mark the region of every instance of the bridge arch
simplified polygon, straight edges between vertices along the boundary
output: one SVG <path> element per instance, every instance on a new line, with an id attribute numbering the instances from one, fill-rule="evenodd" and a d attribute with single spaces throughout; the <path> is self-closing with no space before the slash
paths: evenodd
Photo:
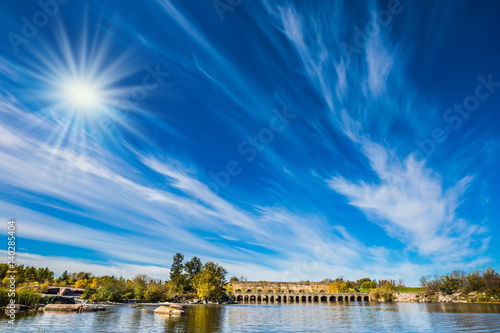
<path id="1" fill-rule="evenodd" d="M 357 301 L 362 301 L 362 296 L 357 296 Z"/>
<path id="2" fill-rule="evenodd" d="M 326 296 L 321 296 L 320 299 L 321 302 L 327 302 L 328 301 L 328 297 Z"/>
<path id="3" fill-rule="evenodd" d="M 368 296 L 364 296 L 364 301 L 369 301 L 369 297 Z"/>
<path id="4" fill-rule="evenodd" d="M 330 296 L 329 299 L 330 302 L 335 302 L 336 301 L 336 297 L 334 296 Z"/>
<path id="5" fill-rule="evenodd" d="M 355 301 L 355 299 L 356 301 L 355 296 L 351 296 L 350 299 L 350 301 Z"/>
<path id="6" fill-rule="evenodd" d="M 343 300 L 343 296 L 338 296 L 338 301 L 342 302 Z"/>

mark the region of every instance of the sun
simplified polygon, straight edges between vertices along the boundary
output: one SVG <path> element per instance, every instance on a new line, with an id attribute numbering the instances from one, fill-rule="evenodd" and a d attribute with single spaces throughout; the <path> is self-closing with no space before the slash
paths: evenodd
<path id="1" fill-rule="evenodd" d="M 66 106 L 72 108 L 77 111 L 88 112 L 96 111 L 102 107 L 103 99 L 99 87 L 95 83 L 82 80 L 74 80 L 63 84 L 61 95 L 63 101 Z"/>

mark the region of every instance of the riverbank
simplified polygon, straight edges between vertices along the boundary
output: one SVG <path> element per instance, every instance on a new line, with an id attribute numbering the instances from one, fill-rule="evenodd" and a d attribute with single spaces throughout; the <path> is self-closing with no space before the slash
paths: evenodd
<path id="1" fill-rule="evenodd" d="M 481 293 L 473 292 L 467 294 L 459 293 L 455 293 L 448 295 L 443 293 L 429 294 L 425 294 L 423 291 L 418 293 L 392 293 L 394 303 L 395 302 L 410 302 L 433 303 L 485 303 L 496 304 L 500 303 L 500 300 L 494 297 L 489 296 L 485 293 Z"/>

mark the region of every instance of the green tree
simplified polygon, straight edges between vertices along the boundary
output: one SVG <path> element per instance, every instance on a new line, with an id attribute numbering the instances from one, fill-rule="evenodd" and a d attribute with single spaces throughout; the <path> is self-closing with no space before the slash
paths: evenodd
<path id="1" fill-rule="evenodd" d="M 180 274 L 173 279 L 169 282 L 171 289 L 175 291 L 177 293 L 181 294 L 190 290 L 192 286 L 192 284 L 188 279 L 188 275 L 186 274 Z"/>
<path id="2" fill-rule="evenodd" d="M 224 291 L 224 286 L 226 282 L 225 276 L 227 273 L 226 269 L 219 265 L 212 262 L 207 262 L 203 267 L 200 272 L 196 275 L 193 282 L 197 292 L 198 297 L 205 299 L 217 299 L 221 297 Z"/>
<path id="3" fill-rule="evenodd" d="M 465 282 L 463 286 L 464 292 L 478 291 L 482 289 L 484 286 L 484 281 L 479 271 L 473 271 L 475 272 L 470 272 L 465 278 Z"/>
<path id="4" fill-rule="evenodd" d="M 484 283 L 484 288 L 487 293 L 491 295 L 500 295 L 500 276 L 494 269 L 490 268 L 488 268 L 482 275 Z"/>
<path id="5" fill-rule="evenodd" d="M 124 290 L 126 286 L 124 279 L 117 279 L 113 276 L 103 276 L 99 281 L 100 287 L 98 290 L 98 298 L 103 300 L 116 301 L 121 299 Z"/>
<path id="6" fill-rule="evenodd" d="M 371 279 L 367 278 L 364 278 L 357 280 L 356 283 L 357 288 L 363 288 L 362 285 L 365 282 L 371 282 Z"/>
<path id="7" fill-rule="evenodd" d="M 38 268 L 36 271 L 36 281 L 40 282 L 41 283 L 47 281 L 52 281 L 54 276 L 54 272 L 51 271 L 47 268 Z"/>
<path id="8" fill-rule="evenodd" d="M 144 299 L 145 297 L 144 295 L 147 289 L 147 285 L 148 277 L 146 274 L 139 274 L 134 277 L 133 282 L 133 286 L 134 294 L 135 298 L 140 299 Z"/>
<path id="9" fill-rule="evenodd" d="M 176 253 L 174 257 L 173 258 L 173 262 L 170 271 L 170 279 L 174 281 L 177 277 L 181 275 L 183 270 L 184 266 L 182 263 L 183 259 L 184 261 L 184 256 L 180 253 Z"/>
<path id="10" fill-rule="evenodd" d="M 230 278 L 230 282 L 238 282 L 239 281 L 238 277 L 233 276 L 233 277 Z"/>
<path id="11" fill-rule="evenodd" d="M 190 281 L 200 272 L 203 266 L 201 260 L 197 257 L 195 256 L 188 262 L 184 265 L 184 269 L 187 274 Z"/>
<path id="12" fill-rule="evenodd" d="M 451 294 L 454 292 L 456 292 L 461 285 L 461 279 L 458 278 L 452 275 L 445 275 L 440 277 L 440 283 L 439 290 L 445 294 Z"/>
<path id="13" fill-rule="evenodd" d="M 68 282 L 69 276 L 68 272 L 66 269 L 62 274 L 57 280 L 58 283 L 67 282 Z"/>
<path id="14" fill-rule="evenodd" d="M 160 284 L 162 283 L 153 282 L 149 284 L 145 293 L 145 299 L 150 302 L 154 302 L 159 301 L 165 299 L 166 293 L 164 286 Z"/>
<path id="15" fill-rule="evenodd" d="M 363 289 L 367 289 L 367 290 L 376 288 L 376 283 L 372 281 L 364 281 L 361 285 L 360 287 Z"/>

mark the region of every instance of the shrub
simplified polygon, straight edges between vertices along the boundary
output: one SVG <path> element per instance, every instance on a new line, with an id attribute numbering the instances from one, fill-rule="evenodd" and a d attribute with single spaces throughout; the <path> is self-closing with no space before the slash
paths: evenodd
<path id="1" fill-rule="evenodd" d="M 41 299 L 41 295 L 37 292 L 32 290 L 26 289 L 22 289 L 17 293 L 16 298 L 16 303 L 30 306 L 34 306 L 39 304 Z"/>
<path id="2" fill-rule="evenodd" d="M 4 288 L 0 288 L 0 306 L 3 306 L 1 307 L 8 305 L 8 304 L 10 301 L 9 297 L 8 296 L 8 290 L 10 289 Z"/>
<path id="3" fill-rule="evenodd" d="M 461 285 L 461 279 L 458 278 L 453 276 L 447 275 L 440 277 L 440 285 L 439 290 L 445 294 L 451 294 L 454 292 L 456 292 Z"/>
<path id="4" fill-rule="evenodd" d="M 84 280 L 79 280 L 75 282 L 75 288 L 86 288 L 87 284 L 88 286 L 88 280 L 86 279 L 82 279 Z"/>
<path id="5" fill-rule="evenodd" d="M 376 283 L 372 281 L 366 281 L 361 284 L 361 288 L 367 290 L 371 289 L 375 289 L 376 287 Z"/>
<path id="6" fill-rule="evenodd" d="M 393 292 L 379 288 L 374 288 L 376 289 L 372 289 L 369 294 L 372 299 L 376 301 L 378 300 L 382 300 L 386 302 L 389 302 L 393 300 Z"/>
<path id="7" fill-rule="evenodd" d="M 95 290 L 91 288 L 90 287 L 88 284 L 84 291 L 82 295 L 81 294 L 81 298 L 86 299 L 90 299 L 92 295 L 93 295 L 95 294 Z"/>

